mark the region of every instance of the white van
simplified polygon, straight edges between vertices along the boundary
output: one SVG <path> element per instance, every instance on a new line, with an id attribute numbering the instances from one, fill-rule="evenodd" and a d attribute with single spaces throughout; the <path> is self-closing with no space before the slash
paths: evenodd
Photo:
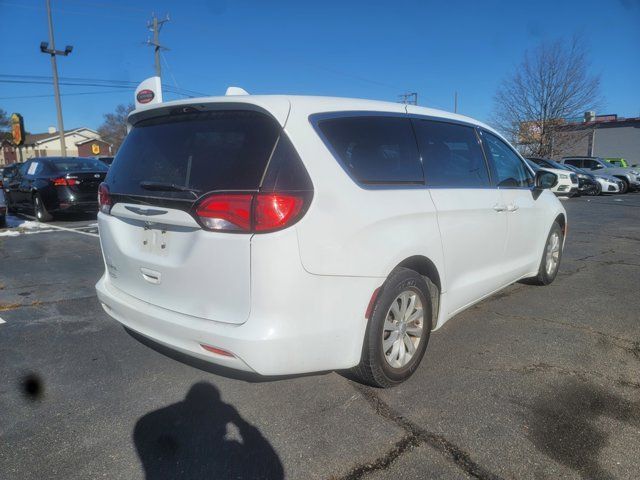
<path id="1" fill-rule="evenodd" d="M 521 278 L 548 285 L 556 277 L 566 234 L 566 212 L 550 190 L 558 180 L 555 174 L 542 171 L 534 174 L 517 152 L 493 129 L 467 117 L 425 108 L 367 100 L 293 96 L 257 96 L 246 95 L 183 100 L 140 107 L 129 115 L 130 131 L 99 191 L 99 227 L 106 272 L 95 287 L 106 312 L 130 329 L 178 351 L 220 365 L 268 376 L 353 368 L 363 382 L 383 387 L 395 385 L 412 375 L 422 358 L 431 332 L 464 309 Z"/>

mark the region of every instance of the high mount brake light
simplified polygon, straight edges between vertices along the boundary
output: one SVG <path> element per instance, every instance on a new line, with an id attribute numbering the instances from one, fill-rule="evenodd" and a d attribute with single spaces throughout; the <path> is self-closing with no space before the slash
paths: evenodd
<path id="1" fill-rule="evenodd" d="M 205 228 L 214 231 L 232 231 L 249 233 L 275 231 L 286 227 L 298 220 L 305 206 L 305 196 L 300 194 L 278 193 L 226 194 L 212 194 L 202 200 L 196 208 L 196 214 Z"/>
<path id="2" fill-rule="evenodd" d="M 113 205 L 113 201 L 110 195 L 109 188 L 105 183 L 100 183 L 98 190 L 98 197 L 99 211 L 106 214 L 110 214 L 111 209 Z"/>
<path id="3" fill-rule="evenodd" d="M 77 180 L 73 178 L 60 177 L 52 180 L 53 185 L 56 186 L 73 186 L 77 184 Z"/>

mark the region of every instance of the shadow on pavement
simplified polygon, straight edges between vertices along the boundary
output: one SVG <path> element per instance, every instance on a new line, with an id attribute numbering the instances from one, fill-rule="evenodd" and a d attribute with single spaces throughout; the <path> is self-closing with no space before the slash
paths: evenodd
<path id="1" fill-rule="evenodd" d="M 528 409 L 529 439 L 537 449 L 553 460 L 565 465 L 585 478 L 607 480 L 615 478 L 599 462 L 599 455 L 608 442 L 608 435 L 597 426 L 598 418 L 604 416 L 640 429 L 640 401 L 631 402 L 591 383 L 573 381 L 560 388 L 552 388 L 536 398 L 532 405 L 524 406 Z"/>
<path id="2" fill-rule="evenodd" d="M 133 434 L 134 442 L 148 480 L 167 479 L 280 479 L 284 478 L 283 466 L 274 449 L 258 430 L 243 419 L 234 407 L 221 401 L 217 387 L 205 382 L 193 384 L 184 400 L 146 414 L 137 421 Z"/>

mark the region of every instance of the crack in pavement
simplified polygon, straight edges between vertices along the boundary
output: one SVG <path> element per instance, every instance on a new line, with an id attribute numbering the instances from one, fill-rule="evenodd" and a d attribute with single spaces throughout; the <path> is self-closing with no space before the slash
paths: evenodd
<path id="1" fill-rule="evenodd" d="M 343 477 L 333 477 L 334 480 L 357 480 L 370 473 L 387 469 L 395 460 L 405 453 L 422 444 L 426 444 L 447 458 L 459 468 L 472 477 L 482 480 L 501 480 L 501 477 L 486 469 L 471 459 L 470 455 L 441 435 L 425 430 L 402 416 L 377 396 L 373 388 L 350 381 L 351 385 L 361 394 L 379 416 L 394 423 L 405 431 L 407 435 L 397 442 L 391 450 L 371 463 L 362 464 L 355 467 Z"/>

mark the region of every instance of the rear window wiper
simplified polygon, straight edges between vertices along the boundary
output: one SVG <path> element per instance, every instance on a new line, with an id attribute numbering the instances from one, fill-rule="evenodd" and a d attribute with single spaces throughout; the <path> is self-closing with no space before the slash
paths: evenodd
<path id="1" fill-rule="evenodd" d="M 200 190 L 172 183 L 164 182 L 145 181 L 141 181 L 139 184 L 141 188 L 148 190 L 155 191 L 172 191 L 189 192 L 193 194 L 197 197 L 200 192 Z"/>

